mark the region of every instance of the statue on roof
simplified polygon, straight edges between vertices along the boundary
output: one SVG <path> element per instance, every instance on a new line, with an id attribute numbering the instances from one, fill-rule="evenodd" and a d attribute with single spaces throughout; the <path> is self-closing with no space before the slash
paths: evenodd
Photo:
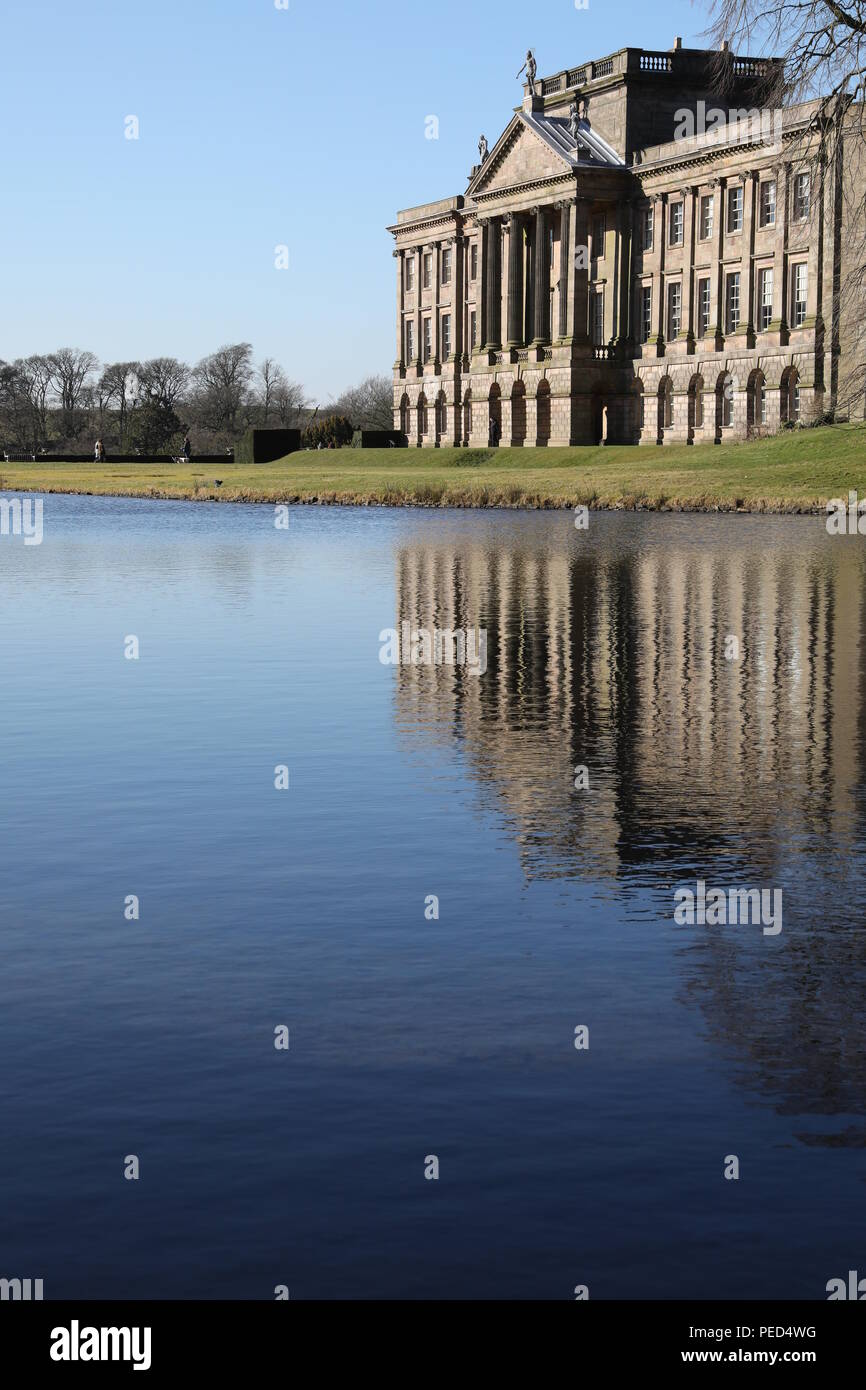
<path id="1" fill-rule="evenodd" d="M 572 101 L 569 108 L 569 130 L 572 137 L 577 144 L 579 129 L 579 123 L 578 107 L 576 101 Z"/>
<path id="2" fill-rule="evenodd" d="M 478 146 L 480 162 L 483 165 L 487 160 L 489 153 L 488 143 L 486 138 L 483 133 L 479 138 Z"/>
<path id="3" fill-rule="evenodd" d="M 536 84 L 535 82 L 537 70 L 536 60 L 531 49 L 527 53 L 526 61 L 517 74 L 518 79 L 525 70 L 526 73 L 530 96 L 534 97 L 536 94 Z"/>

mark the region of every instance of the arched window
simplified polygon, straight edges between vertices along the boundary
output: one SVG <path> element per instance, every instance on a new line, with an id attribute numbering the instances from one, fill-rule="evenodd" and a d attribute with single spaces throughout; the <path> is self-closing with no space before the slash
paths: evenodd
<path id="1" fill-rule="evenodd" d="M 717 389 L 719 398 L 718 413 L 721 428 L 732 428 L 734 421 L 734 392 L 733 379 L 729 373 L 725 373 L 720 377 Z"/>
<path id="2" fill-rule="evenodd" d="M 673 426 L 673 391 L 671 379 L 667 376 L 662 378 L 658 390 L 658 430 L 660 439 L 665 431 Z"/>
<path id="3" fill-rule="evenodd" d="M 795 367 L 789 367 L 782 375 L 780 390 L 780 419 L 782 423 L 788 422 L 795 423 L 800 419 L 801 405 L 799 374 Z"/>

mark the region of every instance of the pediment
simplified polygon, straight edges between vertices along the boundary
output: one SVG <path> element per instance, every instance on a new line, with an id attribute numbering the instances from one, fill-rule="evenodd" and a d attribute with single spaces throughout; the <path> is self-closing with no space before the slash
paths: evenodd
<path id="1" fill-rule="evenodd" d="M 573 162 L 563 155 L 557 153 L 521 119 L 520 115 L 516 115 L 491 151 L 487 160 L 471 181 L 467 193 L 472 196 L 481 193 L 487 194 L 562 175 L 573 170 Z"/>

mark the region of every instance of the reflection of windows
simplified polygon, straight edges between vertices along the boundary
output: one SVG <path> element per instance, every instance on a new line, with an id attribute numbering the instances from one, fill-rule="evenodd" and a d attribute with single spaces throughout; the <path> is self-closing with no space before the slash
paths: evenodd
<path id="1" fill-rule="evenodd" d="M 643 285 L 641 289 L 641 316 L 640 320 L 641 330 L 641 342 L 645 343 L 649 340 L 652 330 L 652 285 Z"/>
<path id="2" fill-rule="evenodd" d="M 449 284 L 451 280 L 452 262 L 452 252 L 450 248 L 444 248 L 442 258 L 442 285 Z"/>
<path id="3" fill-rule="evenodd" d="M 680 282 L 675 282 L 668 285 L 668 319 L 667 336 L 669 340 L 673 340 L 679 335 L 681 326 L 681 310 L 682 288 Z"/>
<path id="4" fill-rule="evenodd" d="M 758 277 L 758 316 L 759 331 L 766 331 L 769 327 L 772 320 L 773 288 L 773 269 L 769 267 L 760 270 Z"/>
<path id="5" fill-rule="evenodd" d="M 451 357 L 451 318 L 450 314 L 444 314 L 442 318 L 442 350 L 444 359 Z"/>
<path id="6" fill-rule="evenodd" d="M 424 363 L 428 362 L 432 356 L 432 321 L 429 317 L 424 319 L 423 323 Z"/>
<path id="7" fill-rule="evenodd" d="M 760 183 L 760 207 L 759 220 L 761 228 L 775 225 L 776 185 L 775 180 L 768 180 Z"/>
<path id="8" fill-rule="evenodd" d="M 743 223 L 743 185 L 736 185 L 728 191 L 728 207 L 727 230 L 729 234 L 741 232 Z"/>
<path id="9" fill-rule="evenodd" d="M 713 195 L 706 195 L 701 197 L 700 208 L 700 226 L 699 235 L 700 239 L 705 240 L 709 239 L 713 235 L 714 219 L 714 199 Z"/>
<path id="10" fill-rule="evenodd" d="M 600 346 L 604 343 L 604 294 L 602 290 L 597 290 L 592 293 L 591 306 L 591 332 L 593 345 Z"/>
<path id="11" fill-rule="evenodd" d="M 732 272 L 727 275 L 726 284 L 726 332 L 730 334 L 737 330 L 740 320 L 740 272 Z"/>
<path id="12" fill-rule="evenodd" d="M 709 330 L 710 324 L 710 278 L 700 278 L 697 287 L 698 309 L 698 337 L 704 337 Z"/>
<path id="13" fill-rule="evenodd" d="M 681 200 L 672 204 L 670 210 L 670 234 L 669 241 L 671 246 L 679 246 L 683 244 L 684 213 L 684 204 Z"/>
<path id="14" fill-rule="evenodd" d="M 651 203 L 644 211 L 643 240 L 643 251 L 651 251 L 653 247 L 654 227 L 654 208 Z"/>
<path id="15" fill-rule="evenodd" d="M 792 327 L 802 326 L 806 318 L 807 296 L 807 266 L 804 262 L 794 265 L 792 275 L 792 299 L 793 303 L 792 318 Z"/>
<path id="16" fill-rule="evenodd" d="M 810 173 L 800 173 L 795 177 L 794 192 L 794 205 L 793 214 L 794 220 L 804 220 L 808 218 L 810 209 Z"/>

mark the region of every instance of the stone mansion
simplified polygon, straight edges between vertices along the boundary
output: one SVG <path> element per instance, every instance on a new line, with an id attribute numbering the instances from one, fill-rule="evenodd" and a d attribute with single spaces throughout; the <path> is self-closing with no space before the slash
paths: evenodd
<path id="1" fill-rule="evenodd" d="M 484 136 L 464 194 L 401 211 L 393 227 L 397 280 L 397 356 L 394 368 L 394 422 L 412 445 L 555 445 L 613 443 L 723 442 L 832 412 L 860 324 L 846 323 L 838 290 L 854 238 L 845 233 L 845 183 L 861 176 L 862 137 L 851 126 L 832 161 L 824 157 L 815 101 L 774 112 L 761 104 L 779 62 L 683 48 L 679 39 L 666 53 L 624 47 L 612 56 L 535 80 L 533 64 L 521 104 L 489 150 Z"/>

